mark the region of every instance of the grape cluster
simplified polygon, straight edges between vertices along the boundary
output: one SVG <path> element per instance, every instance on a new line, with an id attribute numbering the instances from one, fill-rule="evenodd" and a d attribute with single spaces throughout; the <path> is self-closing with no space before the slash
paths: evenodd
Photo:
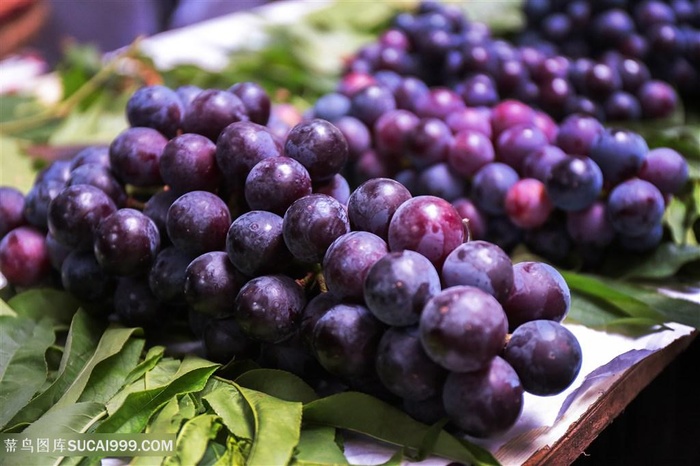
<path id="1" fill-rule="evenodd" d="M 8 186 L 0 190 L 1 219 L 0 268 L 15 288 L 57 284 L 80 300 L 87 311 L 156 333 L 176 321 L 187 324 L 210 358 L 223 364 L 242 357 L 299 374 L 320 390 L 360 389 L 397 404 L 424 421 L 447 415 L 456 428 L 476 437 L 487 437 L 509 429 L 521 414 L 524 390 L 546 396 L 566 389 L 579 373 L 582 355 L 575 337 L 560 324 L 570 308 L 570 291 L 557 270 L 541 262 L 513 263 L 503 248 L 483 240 L 471 240 L 465 214 L 448 200 L 435 195 L 415 195 L 397 180 L 378 176 L 351 187 L 346 177 L 357 141 L 345 134 L 369 135 L 366 122 L 385 123 L 387 112 L 378 112 L 371 95 L 338 125 L 312 115 L 290 124 L 280 133 L 270 129 L 275 116 L 266 93 L 249 82 L 224 90 L 171 89 L 158 85 L 143 87 L 132 95 L 127 106 L 128 127 L 108 145 L 85 148 L 69 161 L 56 161 L 39 173 L 27 196 Z M 416 160 L 430 160 L 421 150 L 435 150 L 428 124 L 421 143 L 414 146 Z M 425 406 L 439 406 L 426 417 Z M 436 117 L 438 128 L 448 126 Z M 390 103 L 394 95 L 381 94 Z"/>
<path id="2" fill-rule="evenodd" d="M 697 84 L 700 77 L 700 5 L 692 0 L 596 1 L 579 0 L 573 1 L 543 0 L 527 0 L 522 7 L 526 18 L 526 30 L 519 36 L 519 43 L 547 49 L 575 58 L 596 57 L 616 61 L 620 56 L 628 57 L 644 64 L 645 73 L 673 84 L 688 100 L 700 96 Z"/>
<path id="3" fill-rule="evenodd" d="M 609 46 L 612 42 L 605 34 L 615 32 L 620 40 L 629 36 L 614 19 L 606 20 L 597 28 L 598 21 L 590 18 L 605 2 L 559 2 L 546 0 L 528 2 L 526 8 L 532 29 L 516 43 L 492 36 L 490 29 L 484 24 L 468 20 L 459 6 L 422 1 L 417 11 L 399 14 L 377 41 L 362 48 L 350 59 L 345 72 L 346 91 L 354 89 L 357 84 L 377 79 L 391 87 L 400 81 L 396 75 L 416 77 L 431 87 L 441 86 L 451 89 L 471 107 L 492 106 L 502 100 L 515 99 L 541 109 L 558 120 L 574 113 L 584 113 L 605 121 L 621 121 L 669 117 L 678 106 L 678 97 L 672 83 L 686 91 L 691 88 L 697 93 L 698 31 L 678 26 L 672 39 L 664 31 L 657 41 L 675 49 L 671 55 L 655 50 L 647 55 L 664 56 L 663 60 L 675 60 L 673 69 L 666 63 L 651 63 L 646 55 L 618 52 L 597 56 L 574 50 L 582 40 L 565 41 L 567 32 L 593 35 L 600 46 Z M 547 36 L 561 48 L 539 39 L 539 35 L 533 31 L 550 30 Z M 413 89 L 403 89 L 400 97 L 409 99 Z M 558 11 L 555 6 L 568 9 L 566 13 Z M 683 77 L 675 78 L 668 73 L 679 73 Z"/>

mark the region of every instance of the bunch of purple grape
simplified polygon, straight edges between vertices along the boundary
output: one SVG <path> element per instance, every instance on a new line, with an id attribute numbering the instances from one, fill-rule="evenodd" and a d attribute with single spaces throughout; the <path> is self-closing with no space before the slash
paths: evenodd
<path id="1" fill-rule="evenodd" d="M 188 324 L 209 358 L 223 363 L 247 357 L 262 365 L 296 372 L 321 390 L 361 389 L 396 403 L 421 420 L 448 416 L 456 427 L 478 437 L 492 436 L 512 426 L 521 413 L 524 390 L 540 395 L 556 394 L 570 385 L 580 370 L 582 354 L 575 336 L 560 323 L 570 308 L 569 289 L 557 270 L 539 261 L 513 264 L 504 250 L 490 242 L 469 239 L 464 216 L 448 200 L 432 195 L 414 195 L 396 179 L 372 178 L 351 190 L 342 174 L 351 153 L 342 129 L 324 119 L 310 118 L 284 128 L 271 117 L 269 96 L 254 83 L 239 83 L 226 90 L 147 86 L 134 93 L 125 108 L 130 125 L 107 146 L 87 147 L 69 161 L 56 161 L 39 173 L 27 196 L 12 187 L 0 187 L 0 271 L 17 288 L 57 284 L 80 300 L 87 311 L 156 334 L 177 319 Z"/>
<path id="2" fill-rule="evenodd" d="M 619 56 L 629 57 L 644 63 L 651 75 L 672 84 L 688 99 L 697 98 L 700 94 L 697 84 L 700 77 L 700 5 L 697 1 L 685 0 L 651 0 L 637 1 L 619 0 L 593 1 L 527 0 L 523 8 L 527 23 L 526 29 L 519 38 L 519 42 L 576 58 L 587 57 L 605 57 L 614 59 Z"/>
<path id="3" fill-rule="evenodd" d="M 515 99 L 544 110 L 558 121 L 573 113 L 584 113 L 606 121 L 622 121 L 663 118 L 672 115 L 678 104 L 677 92 L 668 82 L 696 92 L 697 74 L 697 29 L 688 33 L 693 39 L 688 39 L 691 57 L 678 57 L 677 72 L 664 65 L 644 61 L 648 56 L 637 54 L 609 53 L 601 57 L 574 53 L 566 47 L 559 49 L 539 40 L 523 38 L 519 45 L 492 36 L 489 28 L 484 24 L 467 20 L 460 7 L 432 2 L 422 2 L 415 13 L 407 12 L 399 15 L 377 41 L 362 48 L 348 63 L 346 75 L 378 75 L 391 84 L 399 81 L 395 75 L 416 77 L 431 86 L 445 86 L 458 93 L 469 106 L 492 106 L 502 100 Z M 552 2 L 548 0 L 528 3 L 529 17 L 543 17 L 543 9 L 566 4 L 573 13 L 554 13 L 541 21 L 555 23 L 552 34 L 562 34 L 559 22 L 565 21 L 571 30 L 592 31 L 603 45 L 610 45 L 610 40 L 604 35 L 617 26 L 609 21 L 599 28 L 592 28 L 588 23 L 588 15 L 605 2 Z M 683 75 L 682 79 L 664 74 L 661 70 Z M 659 71 L 653 80 L 649 67 Z M 538 23 L 534 30 L 548 29 Z M 662 52 L 663 59 L 673 56 Z M 556 43 L 566 43 L 563 37 Z"/>

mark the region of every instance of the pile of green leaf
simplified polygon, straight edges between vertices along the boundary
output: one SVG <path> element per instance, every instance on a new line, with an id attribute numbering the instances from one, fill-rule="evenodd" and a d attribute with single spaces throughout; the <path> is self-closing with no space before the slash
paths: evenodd
<path id="1" fill-rule="evenodd" d="M 176 433 L 175 455 L 164 458 L 135 456 L 129 464 L 142 466 L 149 465 L 336 465 L 349 464 L 343 453 L 343 432 L 359 433 L 401 447 L 387 465 L 437 455 L 467 464 L 484 465 L 499 464 L 489 452 L 453 436 L 442 429 L 443 424 L 428 426 L 418 423 L 396 408 L 362 393 L 346 392 L 321 398 L 301 379 L 283 371 L 255 368 L 245 364 L 237 368 L 227 368 L 227 374 L 237 373 L 232 379 L 216 376 L 219 365 L 195 356 L 171 357 L 164 346 L 149 346 L 139 329 L 110 325 L 85 313 L 67 293 L 51 289 L 35 289 L 16 295 L 7 302 L 0 300 L 0 340 L 2 344 L 0 363 L 0 428 L 2 433 L 19 433 L 54 438 L 81 433 Z M 81 465 L 99 464 L 99 457 L 42 457 L 40 464 Z M 1 464 L 26 466 L 29 457 L 6 455 Z"/>

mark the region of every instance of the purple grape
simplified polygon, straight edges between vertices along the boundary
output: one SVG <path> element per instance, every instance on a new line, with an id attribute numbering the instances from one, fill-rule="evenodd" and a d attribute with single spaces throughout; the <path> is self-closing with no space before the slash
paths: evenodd
<path id="1" fill-rule="evenodd" d="M 124 187 L 115 177 L 110 169 L 100 164 L 90 163 L 86 163 L 73 169 L 67 182 L 67 186 L 71 186 L 81 184 L 88 184 L 97 187 L 106 193 L 114 202 L 117 207 L 125 207 L 127 200 L 127 194 Z"/>
<path id="2" fill-rule="evenodd" d="M 365 123 L 368 127 L 372 127 L 379 116 L 396 108 L 396 100 L 391 90 L 383 86 L 377 84 L 373 84 L 363 88 L 351 97 L 351 106 L 349 115 L 353 116 Z"/>
<path id="3" fill-rule="evenodd" d="M 245 279 L 235 268 L 231 263 L 226 253 L 222 251 L 211 251 L 198 256 L 185 269 L 184 293 L 186 301 L 192 310 L 216 318 L 221 317 L 232 316 L 234 312 L 234 302 L 241 288 L 245 283 Z"/>
<path id="4" fill-rule="evenodd" d="M 508 318 L 509 330 L 512 331 L 520 325 L 528 321 L 545 319 L 560 322 L 565 318 L 569 311 L 571 300 L 571 295 L 568 285 L 561 274 L 553 267 L 543 262 L 525 261 L 514 264 L 513 269 L 514 282 L 510 294 L 502 306 Z"/>
<path id="5" fill-rule="evenodd" d="M 291 260 L 291 255 L 284 242 L 282 231 L 283 220 L 279 215 L 265 211 L 252 211 L 244 214 L 235 219 L 228 230 L 226 242 L 226 251 L 233 265 L 244 275 L 253 277 L 258 275 L 281 272 Z"/>
<path id="6" fill-rule="evenodd" d="M 374 373 L 378 344 L 385 328 L 363 305 L 340 303 L 327 310 L 323 316 L 319 318 L 314 327 L 312 342 L 314 353 L 322 367 L 330 373 L 348 380 L 366 377 Z"/>
<path id="7" fill-rule="evenodd" d="M 473 286 L 458 285 L 443 290 L 428 301 L 425 305 L 419 321 L 420 334 L 424 349 L 430 358 L 446 369 L 457 372 L 470 372 L 484 369 L 503 348 L 508 327 L 508 321 L 501 305 L 493 296 Z"/>
<path id="8" fill-rule="evenodd" d="M 84 249 L 92 249 L 94 240 L 96 228 L 101 221 L 116 211 L 117 207 L 108 195 L 94 186 L 81 184 L 64 188 L 50 203 L 47 217 L 49 230 L 56 240 L 69 247 Z"/>
<path id="9" fill-rule="evenodd" d="M 363 297 L 363 284 L 370 268 L 380 259 L 389 252 L 386 242 L 378 236 L 372 233 L 364 231 L 352 231 L 337 238 L 329 247 L 326 252 L 322 263 L 323 267 L 323 274 L 329 291 L 341 299 L 361 301 Z"/>
<path id="10" fill-rule="evenodd" d="M 69 178 L 71 167 L 71 162 L 66 160 L 57 160 L 52 162 L 47 166 L 40 170 L 35 179 L 35 185 L 46 182 L 58 182 L 65 184 Z"/>
<path id="11" fill-rule="evenodd" d="M 472 239 L 485 239 L 486 235 L 486 218 L 469 198 L 460 198 L 453 201 L 452 204 L 463 220 L 467 222 L 465 226 L 469 233 L 467 240 Z"/>
<path id="12" fill-rule="evenodd" d="M 263 275 L 250 280 L 241 288 L 235 300 L 235 310 L 234 317 L 244 333 L 254 340 L 272 343 L 279 343 L 291 337 L 298 327 L 302 312 L 306 304 L 306 300 L 302 287 L 289 277 L 284 275 Z"/>
<path id="13" fill-rule="evenodd" d="M 671 117 L 677 107 L 678 101 L 678 97 L 675 90 L 668 84 L 662 81 L 656 80 L 649 80 L 640 86 L 637 92 L 637 95 L 641 104 L 641 110 L 642 114 L 645 118 L 656 119 Z"/>
<path id="14" fill-rule="evenodd" d="M 411 112 L 415 112 L 415 105 L 421 98 L 421 97 L 429 92 L 429 88 L 425 82 L 414 76 L 405 76 L 394 92 L 397 108 L 407 110 Z"/>
<path id="15" fill-rule="evenodd" d="M 556 207 L 566 211 L 574 211 L 581 210 L 591 205 L 600 196 L 603 186 L 603 173 L 594 160 L 584 156 L 570 156 L 554 164 L 551 169 L 545 182 L 546 190 L 552 204 Z"/>
<path id="16" fill-rule="evenodd" d="M 422 118 L 408 135 L 406 151 L 406 155 L 411 162 L 416 166 L 422 168 L 432 164 L 446 160 L 447 155 L 453 136 L 451 131 L 447 125 L 441 120 L 436 118 Z"/>
<path id="17" fill-rule="evenodd" d="M 308 301 L 302 312 L 299 325 L 299 337 L 302 339 L 301 344 L 308 350 L 313 352 L 312 344 L 313 336 L 313 330 L 316 323 L 331 307 L 340 304 L 341 300 L 330 292 L 321 292 Z"/>
<path id="18" fill-rule="evenodd" d="M 48 229 L 48 218 L 49 206 L 51 202 L 65 187 L 65 181 L 54 181 L 48 180 L 46 181 L 36 182 L 26 194 L 24 201 L 23 215 L 28 224 L 43 230 Z"/>
<path id="19" fill-rule="evenodd" d="M 453 206 L 446 200 L 433 196 L 425 196 L 414 197 L 402 203 L 395 212 L 389 224 L 388 235 L 388 244 L 391 251 L 413 250 L 426 256 L 436 267 L 440 268 L 445 259 L 458 245 L 463 243 L 465 238 L 465 229 L 460 216 Z"/>
<path id="20" fill-rule="evenodd" d="M 174 201 L 180 197 L 180 195 L 168 189 L 159 191 L 152 195 L 146 202 L 143 209 L 143 213 L 154 221 L 159 231 L 163 245 L 170 241 L 167 231 L 167 212 Z"/>
<path id="21" fill-rule="evenodd" d="M 491 110 L 487 108 L 474 108 L 466 107 L 448 114 L 445 119 L 445 122 L 455 135 L 460 132 L 465 130 L 477 132 L 481 133 L 490 139 L 492 135 L 491 120 Z"/>
<path id="22" fill-rule="evenodd" d="M 332 179 L 323 183 L 320 183 L 313 186 L 313 192 L 316 193 L 329 195 L 337 200 L 343 205 L 347 205 L 351 192 L 350 186 L 346 178 L 340 174 L 336 174 Z"/>
<path id="23" fill-rule="evenodd" d="M 93 145 L 80 150 L 70 161 L 70 171 L 72 171 L 80 166 L 87 164 L 96 164 L 101 165 L 106 168 L 110 168 L 109 145 Z"/>
<path id="24" fill-rule="evenodd" d="M 546 181 L 553 166 L 557 163 L 567 158 L 567 154 L 557 146 L 550 145 L 546 145 L 528 154 L 523 161 L 521 172 L 523 178 L 533 178 L 542 182 Z"/>
<path id="25" fill-rule="evenodd" d="M 591 147 L 589 156 L 599 165 L 606 180 L 614 184 L 637 174 L 649 150 L 646 141 L 637 133 L 627 130 L 611 128 L 604 131 Z"/>
<path id="26" fill-rule="evenodd" d="M 531 152 L 541 148 L 549 144 L 547 136 L 539 129 L 530 124 L 518 124 L 510 127 L 500 133 L 494 144 L 496 156 L 497 160 L 510 166 L 517 171 L 520 171 L 525 157 Z"/>
<path id="27" fill-rule="evenodd" d="M 254 82 L 238 82 L 231 86 L 228 90 L 239 98 L 243 103 L 245 107 L 246 113 L 252 122 L 262 125 L 266 125 L 269 121 L 271 110 L 271 101 L 269 96 L 263 87 Z"/>
<path id="28" fill-rule="evenodd" d="M 350 231 L 350 224 L 346 208 L 335 199 L 325 194 L 310 194 L 295 201 L 286 211 L 283 218 L 283 236 L 285 243 L 293 256 L 301 262 L 312 263 L 320 262 L 332 242 L 337 238 Z"/>
<path id="29" fill-rule="evenodd" d="M 455 425 L 469 435 L 482 438 L 494 436 L 512 427 L 520 416 L 524 402 L 522 385 L 514 369 L 504 360 L 500 357 L 494 357 L 483 370 L 475 372 L 463 373 L 453 372 L 449 374 L 445 382 L 442 395 L 444 408 L 450 419 Z"/>
<path id="30" fill-rule="evenodd" d="M 477 171 L 473 178 L 471 188 L 471 198 L 480 210 L 488 214 L 499 215 L 505 213 L 505 197 L 510 187 L 518 181 L 519 177 L 514 168 L 502 162 L 495 162 L 485 165 Z"/>
<path id="31" fill-rule="evenodd" d="M 15 188 L 3 185 L 0 189 L 0 240 L 12 230 L 27 223 L 24 217 L 25 197 L 22 192 Z"/>
<path id="32" fill-rule="evenodd" d="M 140 277 L 123 277 L 118 279 L 114 295 L 114 313 L 123 325 L 131 327 L 141 327 L 148 331 L 153 331 L 162 329 L 164 321 L 167 321 L 168 314 L 168 310 L 152 293 L 147 282 Z"/>
<path id="33" fill-rule="evenodd" d="M 523 324 L 516 328 L 508 342 L 502 357 L 513 367 L 519 378 L 525 391 L 540 396 L 551 396 L 562 392 L 572 384 L 580 370 L 582 362 L 582 351 L 576 336 L 559 323 L 548 320 L 535 320 Z"/>
<path id="34" fill-rule="evenodd" d="M 376 370 L 377 374 L 383 385 L 391 392 L 403 399 L 421 401 L 441 394 L 443 381 L 447 375 L 445 369 L 433 362 L 426 354 L 422 346 L 417 326 L 389 328 L 382 336 L 377 347 Z"/>
<path id="35" fill-rule="evenodd" d="M 403 156 L 405 151 L 408 146 L 410 135 L 419 124 L 420 118 L 410 111 L 403 109 L 396 109 L 384 113 L 376 120 L 373 126 L 374 145 L 379 153 L 385 158 L 391 160 L 400 160 Z"/>
<path id="36" fill-rule="evenodd" d="M 564 119 L 560 125 L 556 141 L 557 146 L 568 154 L 588 156 L 592 145 L 596 140 L 604 131 L 604 126 L 595 118 L 587 115 L 573 114 Z"/>
<path id="37" fill-rule="evenodd" d="M 513 223 L 519 227 L 526 229 L 531 229 L 540 227 L 545 224 L 550 217 L 553 210 L 553 206 L 543 182 L 539 180 L 531 178 L 524 178 L 519 180 L 509 188 L 504 199 L 506 214 Z"/>
<path id="38" fill-rule="evenodd" d="M 132 127 L 121 132 L 110 144 L 110 164 L 117 178 L 124 183 L 140 187 L 148 187 L 162 184 L 159 166 L 159 161 L 165 146 L 168 141 L 164 136 L 155 129 L 142 127 Z"/>
<path id="39" fill-rule="evenodd" d="M 581 244 L 602 247 L 606 246 L 612 242 L 615 236 L 615 232 L 608 218 L 606 202 L 601 201 L 596 201 L 587 208 L 579 211 L 573 211 L 567 212 L 566 226 L 567 232 L 574 242 Z"/>
<path id="40" fill-rule="evenodd" d="M 173 138 L 181 127 L 184 113 L 184 106 L 179 96 L 174 90 L 162 85 L 147 85 L 136 90 L 129 99 L 126 105 L 126 116 L 131 127 L 148 127 L 157 130 L 168 138 Z"/>
<path id="41" fill-rule="evenodd" d="M 410 325 L 417 323 L 425 303 L 441 290 L 440 278 L 435 267 L 425 256 L 410 250 L 398 252 L 392 252 L 387 254 L 374 263 L 367 273 L 364 281 L 363 292 L 364 301 L 369 309 L 376 318 L 389 325 L 399 326 Z"/>
<path id="42" fill-rule="evenodd" d="M 105 218 L 100 222 L 95 231 L 94 252 L 97 260 L 101 267 L 111 274 L 121 276 L 139 275 L 147 272 L 156 258 L 160 248 L 160 240 L 158 228 L 150 218 L 139 211 L 129 208 L 124 208 L 118 210 Z"/>
<path id="43" fill-rule="evenodd" d="M 494 137 L 498 137 L 503 131 L 512 126 L 519 124 L 529 124 L 533 119 L 535 112 L 533 108 L 526 104 L 516 100 L 509 99 L 500 102 L 492 108 L 491 115 L 491 124 Z"/>
<path id="44" fill-rule="evenodd" d="M 480 169 L 487 164 L 495 161 L 495 151 L 492 143 L 488 136 L 483 133 L 473 130 L 465 129 L 455 133 L 448 150 L 447 155 L 447 162 L 452 170 L 463 177 L 470 178 Z"/>
<path id="45" fill-rule="evenodd" d="M 63 263 L 65 259 L 73 250 L 73 249 L 60 243 L 54 238 L 52 234 L 48 233 L 46 235 L 46 245 L 49 258 L 51 264 L 54 269 L 60 272 Z"/>
<path id="46" fill-rule="evenodd" d="M 444 263 L 441 272 L 442 281 L 445 288 L 461 285 L 466 285 L 478 288 L 496 298 L 499 302 L 503 302 L 509 295 L 513 284 L 513 265 L 508 255 L 497 245 L 481 240 L 474 240 L 460 245 L 450 253 Z"/>
<path id="47" fill-rule="evenodd" d="M 609 218 L 613 228 L 618 232 L 630 236 L 639 236 L 649 233 L 656 225 L 661 223 L 665 207 L 663 195 L 654 185 L 647 181 L 635 177 L 619 184 L 610 192 L 607 202 Z"/>
<path id="48" fill-rule="evenodd" d="M 183 132 L 201 134 L 216 143 L 221 132 L 229 125 L 235 122 L 249 120 L 247 109 L 243 101 L 233 92 L 217 89 L 205 89 L 196 95 L 186 110 L 182 125 Z"/>
<path id="49" fill-rule="evenodd" d="M 483 73 L 475 73 L 460 84 L 460 94 L 464 102 L 468 107 L 489 107 L 495 105 L 499 100 L 499 95 L 496 82 L 490 75 Z"/>
<path id="50" fill-rule="evenodd" d="M 419 172 L 416 181 L 415 191 L 417 195 L 431 195 L 439 197 L 451 202 L 456 199 L 464 196 L 467 187 L 464 179 L 451 170 L 450 166 L 444 162 L 440 162 L 425 168 Z"/>
<path id="51" fill-rule="evenodd" d="M 350 98 L 346 95 L 336 92 L 332 92 L 323 95 L 316 100 L 312 108 L 313 117 L 329 121 L 335 123 L 339 119 L 349 114 L 351 103 Z"/>
<path id="52" fill-rule="evenodd" d="M 165 146 L 159 161 L 160 172 L 164 183 L 177 193 L 183 194 L 187 192 L 200 190 L 214 192 L 218 190 L 222 176 L 216 162 L 216 145 L 209 139 L 199 134 L 187 133 L 172 138 Z"/>
<path id="53" fill-rule="evenodd" d="M 662 224 L 656 224 L 651 230 L 646 233 L 639 235 L 628 235 L 620 232 L 617 236 L 618 241 L 622 248 L 628 251 L 637 252 L 647 252 L 658 247 L 663 238 L 664 229 Z"/>
<path id="54" fill-rule="evenodd" d="M 639 120 L 642 116 L 642 108 L 639 100 L 633 94 L 620 90 L 614 92 L 606 98 L 603 104 L 603 109 L 606 115 L 606 119 L 610 121 L 630 121 Z"/>
<path id="55" fill-rule="evenodd" d="M 372 233 L 387 241 L 389 224 L 393 215 L 400 205 L 412 197 L 408 189 L 397 181 L 386 178 L 374 178 L 363 183 L 352 192 L 348 200 L 348 213 L 350 224 L 354 230 L 364 230 Z"/>
<path id="56" fill-rule="evenodd" d="M 30 287 L 40 284 L 49 274 L 51 267 L 45 235 L 42 231 L 30 226 L 20 226 L 8 232 L 0 241 L 0 270 L 10 284 L 19 287 Z"/>
<path id="57" fill-rule="evenodd" d="M 212 361 L 222 364 L 226 364 L 234 360 L 255 358 L 259 353 L 259 343 L 247 337 L 233 317 L 214 319 L 210 320 L 204 328 L 202 338 L 206 357 Z"/>
<path id="58" fill-rule="evenodd" d="M 343 116 L 338 119 L 333 121 L 333 124 L 341 131 L 348 145 L 348 150 L 349 160 L 357 160 L 361 154 L 372 147 L 372 135 L 369 128 L 357 118 L 350 116 Z"/>
<path id="59" fill-rule="evenodd" d="M 66 256 L 61 267 L 61 282 L 64 289 L 83 302 L 100 303 L 112 298 L 116 284 L 116 279 L 102 268 L 97 261 L 92 251 L 74 250 Z"/>
<path id="60" fill-rule="evenodd" d="M 415 114 L 421 118 L 436 118 L 444 120 L 448 114 L 461 110 L 465 108 L 465 102 L 460 95 L 451 89 L 446 87 L 439 86 L 431 88 L 427 93 L 421 95 L 415 103 Z"/>
<path id="61" fill-rule="evenodd" d="M 648 181 L 653 184 L 664 194 L 676 194 L 682 189 L 688 180 L 689 176 L 689 171 L 687 162 L 683 156 L 673 149 L 669 148 L 656 148 L 649 151 L 642 165 L 638 174 L 639 178 Z"/>
<path id="62" fill-rule="evenodd" d="M 186 110 L 190 107 L 191 103 L 194 99 L 203 89 L 195 85 L 190 84 L 179 86 L 174 89 L 176 93 L 180 99 L 183 105 L 185 110 Z"/>
<path id="63" fill-rule="evenodd" d="M 293 202 L 302 197 L 312 193 L 311 178 L 306 168 L 296 160 L 290 157 L 282 156 L 264 158 L 251 168 L 246 179 L 244 189 L 245 200 L 250 208 L 254 210 L 266 210 L 282 216 Z"/>
<path id="64" fill-rule="evenodd" d="M 307 169 L 313 182 L 322 182 L 330 179 L 344 167 L 349 156 L 348 144 L 342 132 L 329 121 L 318 119 L 300 123 L 292 128 L 287 137 L 284 147 L 284 155 L 296 159 Z"/>
<path id="65" fill-rule="evenodd" d="M 282 145 L 267 127 L 248 121 L 239 121 L 226 126 L 221 133 L 216 143 L 216 162 L 226 182 L 233 186 L 242 185 L 251 169 L 259 162 L 264 159 L 283 155 Z"/>
<path id="66" fill-rule="evenodd" d="M 231 224 L 231 216 L 228 208 L 221 198 L 214 194 L 204 191 L 191 191 L 177 198 L 169 207 L 166 219 L 166 226 L 169 238 L 175 246 L 194 255 L 216 250 L 221 251 L 225 248 L 226 235 Z"/>
<path id="67" fill-rule="evenodd" d="M 154 296 L 160 301 L 164 303 L 168 303 L 179 304 L 185 302 L 185 296 L 184 292 L 187 267 L 195 257 L 173 246 L 169 246 L 162 249 L 157 255 L 148 273 L 148 280 L 149 286 Z"/>

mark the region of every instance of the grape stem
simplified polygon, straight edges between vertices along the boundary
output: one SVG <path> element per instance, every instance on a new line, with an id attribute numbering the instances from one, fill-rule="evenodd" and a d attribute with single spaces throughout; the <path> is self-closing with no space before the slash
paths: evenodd
<path id="1" fill-rule="evenodd" d="M 314 280 L 318 283 L 320 291 L 323 293 L 328 292 L 327 284 L 326 283 L 321 264 L 316 264 L 314 268 L 315 276 L 316 280 Z"/>

